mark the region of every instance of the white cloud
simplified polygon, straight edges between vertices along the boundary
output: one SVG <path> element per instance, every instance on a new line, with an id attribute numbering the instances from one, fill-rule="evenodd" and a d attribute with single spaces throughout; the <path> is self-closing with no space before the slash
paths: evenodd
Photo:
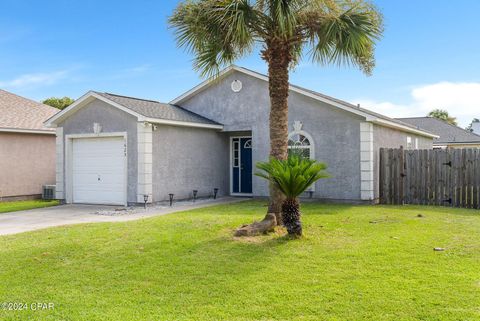
<path id="1" fill-rule="evenodd" d="M 141 65 L 130 68 L 125 69 L 124 71 L 128 73 L 142 73 L 148 71 L 152 68 L 152 65 L 150 64 L 144 64 L 142 65 Z"/>
<path id="2" fill-rule="evenodd" d="M 39 73 L 25 74 L 11 80 L 4 81 L 0 81 L 0 87 L 7 88 L 21 88 L 33 86 L 44 85 L 50 85 L 54 84 L 63 79 L 67 76 L 68 72 L 67 70 L 60 70 L 62 71 L 57 71 L 49 73 Z"/>
<path id="3" fill-rule="evenodd" d="M 359 103 L 366 108 L 386 115 L 392 117 L 401 117 L 424 116 L 428 114 L 431 110 L 438 108 L 447 110 L 451 116 L 457 117 L 460 126 L 463 127 L 467 126 L 473 118 L 480 118 L 480 83 L 463 83 L 442 82 L 413 88 L 410 94 L 411 102 L 407 104 L 398 104 L 391 102 L 383 102 L 367 99 L 359 99 L 353 103 Z"/>

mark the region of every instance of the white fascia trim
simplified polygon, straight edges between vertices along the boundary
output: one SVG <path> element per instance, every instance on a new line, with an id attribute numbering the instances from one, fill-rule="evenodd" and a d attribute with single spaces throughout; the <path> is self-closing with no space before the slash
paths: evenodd
<path id="1" fill-rule="evenodd" d="M 465 143 L 459 142 L 448 142 L 450 143 L 435 144 L 434 142 L 433 146 L 449 146 L 454 145 L 452 146 L 459 145 L 480 145 L 480 142 L 463 142 Z"/>
<path id="2" fill-rule="evenodd" d="M 141 121 L 143 121 L 145 117 L 123 106 L 96 93 L 92 91 L 89 91 L 78 99 L 71 105 L 60 112 L 56 114 L 45 122 L 46 127 L 54 128 L 58 122 L 64 119 L 68 116 L 76 111 L 76 110 L 81 108 L 93 100 L 92 98 L 95 98 L 104 102 L 125 112 L 136 117 Z"/>
<path id="3" fill-rule="evenodd" d="M 142 121 L 151 123 L 156 124 L 161 124 L 175 126 L 191 127 L 202 128 L 212 129 L 223 130 L 224 126 L 223 125 L 207 124 L 191 122 L 179 121 L 161 119 L 151 118 L 144 118 Z"/>
<path id="4" fill-rule="evenodd" d="M 6 132 L 19 133 L 38 134 L 55 135 L 56 133 L 55 131 L 49 130 L 30 129 L 26 129 L 8 128 L 0 128 L 0 132 Z"/>
<path id="5" fill-rule="evenodd" d="M 439 138 L 439 136 L 434 134 L 428 133 L 424 131 L 413 128 L 406 126 L 393 122 L 386 120 L 378 118 L 369 121 L 379 125 L 392 128 L 399 129 L 403 131 L 412 133 L 431 138 Z"/>

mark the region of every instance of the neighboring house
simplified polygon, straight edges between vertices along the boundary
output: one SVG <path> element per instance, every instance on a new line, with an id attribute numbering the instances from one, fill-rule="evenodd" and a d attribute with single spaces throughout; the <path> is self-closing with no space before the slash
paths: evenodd
<path id="1" fill-rule="evenodd" d="M 144 203 L 144 196 L 148 194 L 148 202 L 166 201 L 172 193 L 176 199 L 192 197 L 193 190 L 198 190 L 198 196 L 211 195 L 214 188 L 219 188 L 219 195 L 252 196 L 268 196 L 268 186 L 266 181 L 254 175 L 256 162 L 268 160 L 269 154 L 269 110 L 268 77 L 240 67 L 232 66 L 223 71 L 217 80 L 207 80 L 168 104 L 147 100 L 91 91 L 87 93 L 70 106 L 50 119 L 46 124 L 57 129 L 57 197 L 67 202 L 113 204 Z M 377 156 L 379 147 L 404 147 L 409 139 L 416 141 L 418 148 L 431 148 L 434 135 L 401 122 L 333 98 L 295 86 L 291 86 L 289 100 L 289 136 L 291 148 L 300 148 L 310 157 L 327 163 L 332 177 L 318 182 L 312 188 L 312 198 L 351 201 L 372 201 L 378 197 L 378 181 Z"/>
<path id="2" fill-rule="evenodd" d="M 477 122 L 472 122 L 472 129 L 473 133 L 476 133 L 474 134 L 480 135 L 480 121 L 475 121 Z"/>
<path id="3" fill-rule="evenodd" d="M 55 131 L 44 126 L 43 122 L 57 113 L 58 109 L 0 90 L 0 200 L 31 198 L 39 197 L 42 192 L 42 185 L 55 184 Z"/>
<path id="4" fill-rule="evenodd" d="M 480 135 L 476 134 L 464 129 L 433 117 L 415 117 L 411 118 L 399 118 L 400 121 L 404 122 L 438 135 L 439 137 L 433 140 L 434 148 L 480 148 Z"/>

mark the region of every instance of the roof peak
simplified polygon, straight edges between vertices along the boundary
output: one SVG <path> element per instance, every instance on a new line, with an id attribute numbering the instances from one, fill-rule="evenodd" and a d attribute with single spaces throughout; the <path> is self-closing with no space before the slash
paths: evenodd
<path id="1" fill-rule="evenodd" d="M 165 104 L 167 105 L 169 103 L 163 103 L 159 101 L 150 99 L 146 99 L 137 97 L 123 95 L 107 92 L 103 92 L 103 94 L 104 94 L 117 97 L 131 99 L 143 101 L 157 103 L 161 104 Z M 101 92 L 100 94 L 102 94 Z"/>

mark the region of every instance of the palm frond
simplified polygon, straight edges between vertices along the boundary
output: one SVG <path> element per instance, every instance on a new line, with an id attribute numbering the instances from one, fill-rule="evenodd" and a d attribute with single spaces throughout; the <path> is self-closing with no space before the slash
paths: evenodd
<path id="1" fill-rule="evenodd" d="M 302 25 L 300 31 L 309 40 L 312 48 L 311 54 L 312 60 L 323 65 L 334 63 L 335 64 L 356 65 L 367 74 L 370 74 L 375 64 L 374 57 L 374 50 L 375 42 L 381 37 L 383 30 L 382 17 L 373 5 L 364 0 L 334 1 L 314 0 L 299 13 L 299 20 Z"/>
<path id="2" fill-rule="evenodd" d="M 306 190 L 319 179 L 329 177 L 329 174 L 325 171 L 327 168 L 327 164 L 319 162 L 301 157 L 298 155 L 290 155 L 287 160 L 278 160 L 273 158 L 268 162 L 259 162 L 256 166 L 260 171 L 254 174 L 258 176 L 270 181 L 278 187 L 287 198 L 295 198 Z"/>
<path id="3" fill-rule="evenodd" d="M 253 48 L 256 35 L 254 26 L 258 15 L 250 4 L 248 0 L 202 0 L 181 3 L 169 19 L 170 26 L 174 28 L 178 46 L 183 47 L 195 54 L 194 68 L 200 72 L 202 76 L 210 76 L 218 74 L 220 69 L 251 52 Z"/>

